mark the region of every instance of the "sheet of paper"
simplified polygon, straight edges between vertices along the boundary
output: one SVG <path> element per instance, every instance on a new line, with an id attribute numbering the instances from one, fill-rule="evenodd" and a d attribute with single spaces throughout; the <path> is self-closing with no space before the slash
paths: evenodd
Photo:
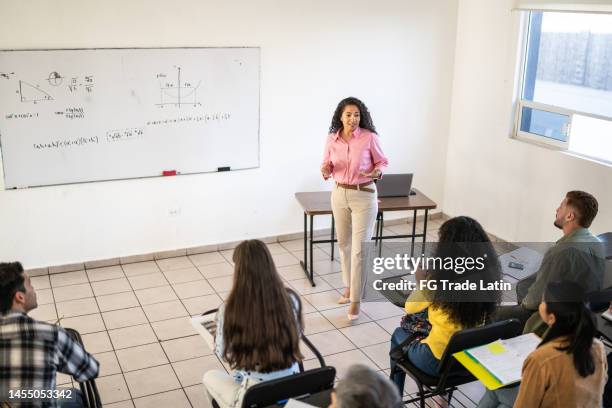
<path id="1" fill-rule="evenodd" d="M 215 345 L 216 323 L 215 319 L 216 315 L 213 313 L 203 316 L 195 316 L 191 318 L 191 324 L 195 329 L 204 339 L 207 344 L 211 350 L 215 350 Z"/>
<path id="2" fill-rule="evenodd" d="M 470 356 L 478 361 L 483 366 L 504 385 L 520 381 L 523 363 L 529 354 L 535 350 L 541 339 L 533 333 L 529 333 L 511 339 L 501 340 L 482 346 L 467 350 L 466 351 Z"/>
<path id="3" fill-rule="evenodd" d="M 289 399 L 285 406 L 283 407 L 288 408 L 317 408 L 314 406 L 306 403 L 293 399 Z"/>

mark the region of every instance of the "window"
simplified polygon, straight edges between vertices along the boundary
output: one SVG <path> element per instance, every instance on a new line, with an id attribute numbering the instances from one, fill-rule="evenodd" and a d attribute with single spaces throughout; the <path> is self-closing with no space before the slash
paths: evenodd
<path id="1" fill-rule="evenodd" d="M 612 164 L 612 14 L 599 14 L 531 11 L 527 13 L 528 20 L 522 67 L 520 96 L 517 116 L 516 137 L 545 144 Z"/>

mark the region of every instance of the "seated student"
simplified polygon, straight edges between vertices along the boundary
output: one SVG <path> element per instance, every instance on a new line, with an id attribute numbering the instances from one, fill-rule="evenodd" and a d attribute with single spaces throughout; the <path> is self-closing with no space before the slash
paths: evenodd
<path id="1" fill-rule="evenodd" d="M 0 263 L 0 385 L 0 401 L 7 401 L 12 406 L 19 407 L 22 402 L 10 398 L 9 390 L 44 390 L 45 394 L 52 393 L 51 398 L 42 398 L 31 401 L 27 406 L 62 407 L 82 407 L 81 393 L 74 389 L 70 389 L 71 398 L 65 398 L 56 400 L 51 390 L 55 390 L 56 371 L 71 375 L 76 381 L 83 382 L 98 376 L 99 364 L 95 358 L 85 351 L 81 345 L 73 341 L 63 328 L 53 324 L 37 321 L 26 314 L 37 307 L 36 293 L 28 274 L 19 262 Z"/>
<path id="2" fill-rule="evenodd" d="M 203 381 L 211 400 L 215 400 L 220 407 L 240 407 L 247 388 L 259 382 L 290 375 L 299 372 L 298 362 L 303 358 L 299 348 L 300 333 L 303 326 L 300 299 L 293 291 L 286 289 L 277 271 L 270 253 L 265 244 L 258 240 L 249 240 L 241 243 L 233 253 L 234 271 L 233 286 L 225 304 L 220 307 L 217 313 L 217 330 L 215 340 L 215 351 L 218 356 L 228 362 L 230 367 L 235 370 L 231 376 L 220 370 L 212 370 L 205 373 Z"/>
<path id="3" fill-rule="evenodd" d="M 345 377 L 339 381 L 335 389 L 331 395 L 331 403 L 328 408 L 399 408 L 403 406 L 401 398 L 397 390 L 391 381 L 381 374 L 364 365 L 357 364 L 350 367 Z"/>
<path id="4" fill-rule="evenodd" d="M 420 336 L 404 347 L 404 356 L 414 365 L 427 374 L 437 377 L 439 362 L 450 339 L 454 333 L 466 328 L 476 327 L 485 323 L 494 311 L 501 295 L 497 290 L 488 291 L 483 298 L 475 298 L 483 294 L 476 291 L 472 293 L 460 291 L 443 291 L 439 285 L 435 293 L 419 290 L 413 291 L 405 303 L 405 310 L 408 315 L 402 320 L 402 327 L 398 327 L 392 335 L 391 350 L 395 349 L 416 332 L 421 332 Z M 488 282 L 498 281 L 502 275 L 497 256 L 488 236 L 477 221 L 469 217 L 462 216 L 447 220 L 439 229 L 439 241 L 432 259 L 460 259 L 486 257 L 486 266 L 481 270 L 472 269 L 464 271 L 447 267 L 439 267 L 430 268 L 426 275 L 421 269 L 417 271 L 417 282 L 424 279 L 437 281 L 446 280 L 457 282 L 471 281 L 480 285 L 479 281 Z M 391 362 L 391 377 L 402 394 L 406 374 L 397 367 L 392 357 Z M 422 331 L 422 327 L 430 324 L 431 328 L 427 335 L 427 330 Z"/>
<path id="5" fill-rule="evenodd" d="M 580 191 L 569 191 L 557 209 L 554 225 L 563 231 L 563 236 L 546 252 L 539 270 L 533 275 L 523 279 L 517 283 L 517 295 L 518 305 L 500 307 L 496 313 L 496 320 L 503 320 L 511 318 L 518 318 L 525 326 L 524 332 L 533 332 L 542 337 L 547 326 L 542 321 L 537 310 L 546 284 L 552 281 L 571 281 L 577 283 L 588 293 L 602 288 L 605 266 L 605 259 L 600 241 L 588 230 L 598 211 L 598 202 L 591 194 Z"/>
<path id="6" fill-rule="evenodd" d="M 481 408 L 532 407 L 548 408 L 559 407 L 570 408 L 601 407 L 604 388 L 607 377 L 607 362 L 603 344 L 595 338 L 596 332 L 596 324 L 593 316 L 584 303 L 584 290 L 574 282 L 550 282 L 545 289 L 543 299 L 539 306 L 539 313 L 542 320 L 550 328 L 536 350 L 529 355 L 523 365 L 521 387 L 504 388 L 496 391 L 487 391 L 477 407 Z"/>

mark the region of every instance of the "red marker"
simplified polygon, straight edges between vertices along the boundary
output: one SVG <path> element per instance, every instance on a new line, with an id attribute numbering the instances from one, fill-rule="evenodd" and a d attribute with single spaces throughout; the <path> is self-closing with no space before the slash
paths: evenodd
<path id="1" fill-rule="evenodd" d="M 177 175 L 177 171 L 175 170 L 164 170 L 163 172 L 162 170 L 162 175 L 165 176 L 175 176 Z"/>

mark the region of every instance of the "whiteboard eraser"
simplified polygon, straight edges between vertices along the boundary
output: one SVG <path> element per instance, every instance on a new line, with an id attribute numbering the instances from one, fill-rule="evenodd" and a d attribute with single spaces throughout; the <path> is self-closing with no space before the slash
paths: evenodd
<path id="1" fill-rule="evenodd" d="M 229 166 L 227 167 L 218 167 L 217 171 L 220 172 L 225 171 L 229 171 L 232 169 Z"/>

